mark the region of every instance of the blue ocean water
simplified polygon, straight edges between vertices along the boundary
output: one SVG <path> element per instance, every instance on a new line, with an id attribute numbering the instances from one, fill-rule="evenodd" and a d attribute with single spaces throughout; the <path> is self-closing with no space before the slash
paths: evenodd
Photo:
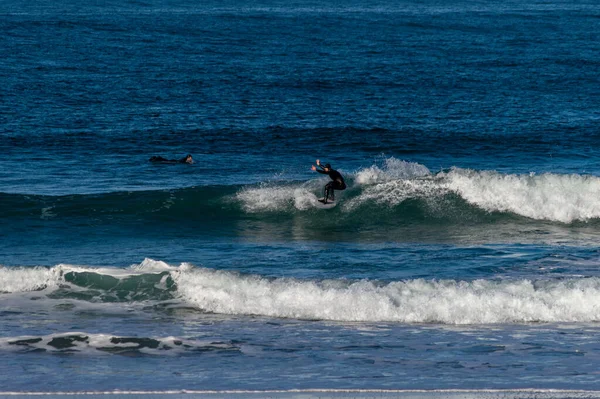
<path id="1" fill-rule="evenodd" d="M 597 244 L 600 234 L 600 99 L 600 5 L 595 1 L 533 0 L 402 0 L 186 1 L 182 0 L 36 1 L 0 0 L 0 376 L 0 392 L 78 392 L 204 390 L 370 389 L 600 389 L 600 256 Z M 323 210 L 317 201 L 328 178 L 310 171 L 316 159 L 330 163 L 345 176 L 349 189 L 336 193 L 337 207 Z M 150 156 L 179 158 L 192 153 L 194 165 L 149 163 Z"/>

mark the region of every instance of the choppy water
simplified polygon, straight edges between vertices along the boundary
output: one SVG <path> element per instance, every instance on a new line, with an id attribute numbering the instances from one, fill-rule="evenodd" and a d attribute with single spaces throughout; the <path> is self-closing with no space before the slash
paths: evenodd
<path id="1" fill-rule="evenodd" d="M 599 121 L 600 5 L 591 1 L 348 1 L 195 2 L 152 0 L 96 3 L 0 1 L 0 309 L 0 392 L 345 389 L 600 389 L 598 381 L 600 316 L 600 263 L 597 245 L 600 225 Z M 309 170 L 317 157 L 344 173 L 348 186 L 332 210 L 319 209 L 317 200 L 327 179 Z M 177 158 L 192 153 L 195 164 L 156 165 L 147 161 L 153 155 Z"/>

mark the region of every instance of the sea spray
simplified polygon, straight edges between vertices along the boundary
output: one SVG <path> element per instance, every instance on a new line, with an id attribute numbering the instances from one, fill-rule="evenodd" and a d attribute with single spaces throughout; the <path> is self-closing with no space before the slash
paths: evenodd
<path id="1" fill-rule="evenodd" d="M 236 200 L 240 202 L 243 209 L 248 213 L 267 212 L 280 212 L 289 211 L 294 209 L 301 210 L 305 210 L 316 207 L 318 203 L 318 197 L 313 193 L 314 187 L 312 190 L 305 184 L 298 186 L 277 186 L 261 185 L 258 187 L 248 187 L 241 190 L 236 194 Z"/>
<path id="2" fill-rule="evenodd" d="M 355 173 L 355 180 L 356 184 L 364 185 L 389 182 L 389 181 L 402 179 L 403 180 L 412 179 L 431 175 L 430 171 L 426 166 L 413 162 L 409 162 L 392 157 L 384 159 L 382 166 L 375 165 L 361 169 Z"/>

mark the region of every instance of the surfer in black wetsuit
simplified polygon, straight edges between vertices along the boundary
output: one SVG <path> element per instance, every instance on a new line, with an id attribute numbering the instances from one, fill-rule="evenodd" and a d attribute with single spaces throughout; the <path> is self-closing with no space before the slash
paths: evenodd
<path id="1" fill-rule="evenodd" d="M 326 205 L 328 200 L 335 201 L 334 190 L 342 190 L 346 189 L 346 185 L 342 176 L 338 171 L 332 169 L 330 164 L 321 165 L 320 160 L 316 159 L 316 164 L 320 169 L 313 165 L 311 168 L 312 170 L 322 174 L 326 174 L 333 180 L 324 186 L 324 198 L 318 200 Z"/>
<path id="2" fill-rule="evenodd" d="M 154 156 L 149 159 L 150 162 L 157 163 L 163 163 L 170 164 L 181 163 L 190 164 L 194 163 L 192 157 L 189 153 L 187 156 L 178 160 L 167 159 L 161 156 Z"/>

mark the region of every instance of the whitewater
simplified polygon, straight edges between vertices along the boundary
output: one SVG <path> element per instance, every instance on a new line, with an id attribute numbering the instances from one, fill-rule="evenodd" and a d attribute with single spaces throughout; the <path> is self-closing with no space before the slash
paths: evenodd
<path id="1" fill-rule="evenodd" d="M 374 165 L 349 174 L 354 184 L 347 193 L 340 194 L 343 199 L 342 211 L 347 213 L 360 211 L 361 207 L 376 205 L 384 209 L 397 207 L 407 200 L 420 200 L 424 206 L 431 205 L 440 213 L 451 213 L 453 207 L 460 206 L 447 200 L 450 195 L 456 195 L 466 204 L 489 213 L 501 213 L 517 215 L 532 219 L 566 223 L 596 219 L 600 217 L 600 178 L 588 175 L 545 173 L 505 174 L 494 171 L 480 171 L 453 167 L 446 171 L 433 173 L 423 165 L 393 158 L 386 158 L 382 166 Z M 313 181 L 293 186 L 246 188 L 235 196 L 246 212 L 281 211 L 292 207 L 298 210 L 314 209 L 317 205 L 315 192 L 327 179 L 321 179 L 317 183 Z M 450 210 L 443 209 L 445 205 L 450 205 Z"/>
<path id="2" fill-rule="evenodd" d="M 5 297 L 4 310 L 30 307 L 31 292 L 38 298 L 32 306 L 52 308 L 59 302 L 75 311 L 89 302 L 95 305 L 96 311 L 114 312 L 119 303 L 125 304 L 127 308 L 161 304 L 168 307 L 192 307 L 199 312 L 232 315 L 352 322 L 394 322 L 407 323 L 472 324 L 547 322 L 594 322 L 600 319 L 600 277 L 527 280 L 479 279 L 468 281 L 421 279 L 390 281 L 334 279 L 320 280 L 304 280 L 292 278 L 269 278 L 258 275 L 248 275 L 193 266 L 187 263 L 176 267 L 146 258 L 141 264 L 124 269 L 89 268 L 60 265 L 49 268 L 0 268 L 0 292 L 13 295 Z"/>

